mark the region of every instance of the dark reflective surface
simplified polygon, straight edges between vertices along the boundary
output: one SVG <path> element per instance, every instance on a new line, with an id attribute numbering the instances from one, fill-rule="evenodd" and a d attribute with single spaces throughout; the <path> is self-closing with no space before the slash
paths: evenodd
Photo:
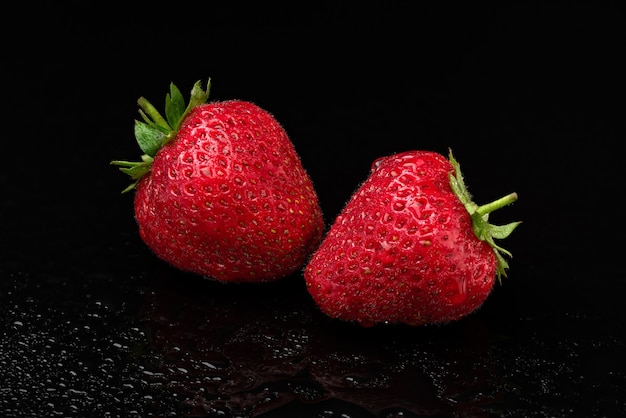
<path id="1" fill-rule="evenodd" d="M 137 275 L 102 273 L 76 279 L 11 273 L 2 283 L 4 335 L 0 344 L 0 365 L 3 370 L 2 411 L 10 416 L 53 415 L 132 416 L 308 416 L 312 417 L 527 416 L 618 416 L 626 411 L 622 392 L 626 384 L 626 371 L 622 357 L 625 348 L 623 323 L 594 313 L 540 312 L 508 305 L 516 301 L 511 290 L 498 289 L 479 312 L 457 323 L 434 327 L 379 326 L 367 329 L 331 321 L 316 310 L 297 276 L 275 284 L 230 286 L 190 277 L 163 267 Z"/>
<path id="2" fill-rule="evenodd" d="M 617 417 L 626 415 L 626 373 L 623 301 L 625 276 L 621 262 L 624 206 L 620 185 L 622 158 L 615 148 L 624 133 L 620 106 L 623 96 L 623 13 L 615 2 L 596 6 L 466 6 L 451 10 L 397 3 L 355 5 L 317 2 L 297 10 L 290 7 L 213 5 L 205 23 L 190 23 L 189 13 L 172 13 L 168 32 L 159 18 L 98 6 L 44 8 L 28 22 L 43 34 L 25 48 L 10 51 L 6 89 L 10 108 L 0 169 L 0 416 L 144 417 L 149 416 L 370 418 L 375 417 Z M 509 276 L 479 311 L 453 324 L 417 328 L 389 324 L 366 328 L 327 319 L 310 300 L 300 273 L 265 285 L 226 285 L 178 271 L 157 260 L 140 241 L 132 215 L 132 195 L 119 195 L 128 182 L 108 161 L 139 156 L 131 134 L 137 98 L 143 94 L 159 106 L 171 80 L 186 93 L 196 79 L 214 78 L 213 99 L 243 98 L 267 108 L 284 124 L 317 188 L 327 222 L 331 222 L 378 156 L 409 149 L 454 150 L 478 204 L 516 190 L 520 201 L 492 216 L 495 223 L 524 221 L 504 245 L 513 252 Z"/>

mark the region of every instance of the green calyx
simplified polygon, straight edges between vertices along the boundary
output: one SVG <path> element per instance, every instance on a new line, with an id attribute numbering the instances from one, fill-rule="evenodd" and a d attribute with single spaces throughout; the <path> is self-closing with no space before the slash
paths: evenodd
<path id="1" fill-rule="evenodd" d="M 139 112 L 143 121 L 135 120 L 134 132 L 137 143 L 144 154 L 141 157 L 141 161 L 127 161 L 117 160 L 111 161 L 112 165 L 118 166 L 121 171 L 127 174 L 134 180 L 123 192 L 127 192 L 135 188 L 140 179 L 150 171 L 154 157 L 159 150 L 176 136 L 181 123 L 193 107 L 207 102 L 210 88 L 210 78 L 207 83 L 206 89 L 202 88 L 201 81 L 197 81 L 192 88 L 189 103 L 185 106 L 185 101 L 179 89 L 171 82 L 170 91 L 166 96 L 165 105 L 165 118 L 161 115 L 151 103 L 143 97 L 138 98 Z"/>
<path id="2" fill-rule="evenodd" d="M 449 159 L 454 169 L 454 173 L 449 174 L 450 185 L 453 191 L 463 204 L 470 215 L 472 220 L 474 233 L 479 239 L 487 242 L 493 249 L 497 259 L 497 278 L 500 283 L 502 276 L 506 277 L 506 271 L 509 266 L 507 261 L 504 257 L 504 255 L 511 257 L 511 253 L 495 243 L 494 239 L 503 239 L 509 236 L 512 232 L 521 222 L 514 222 L 504 225 L 493 225 L 488 222 L 489 213 L 508 205 L 516 201 L 518 197 L 517 193 L 512 193 L 485 205 L 479 206 L 473 202 L 464 182 L 460 169 L 460 164 L 454 159 L 451 149 L 449 152 Z"/>

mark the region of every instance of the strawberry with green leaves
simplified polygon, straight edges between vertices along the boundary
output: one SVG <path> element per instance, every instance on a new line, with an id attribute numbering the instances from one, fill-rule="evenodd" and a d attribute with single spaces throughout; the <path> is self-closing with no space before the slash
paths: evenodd
<path id="1" fill-rule="evenodd" d="M 238 100 L 208 102 L 210 79 L 205 90 L 199 81 L 194 85 L 188 105 L 178 89 L 173 83 L 165 100 L 165 118 L 143 97 L 138 100 L 142 120 L 135 123 L 135 137 L 144 154 L 139 162 L 111 161 L 134 180 L 125 191 L 135 190 L 134 211 L 141 238 L 159 258 L 182 270 L 227 282 L 264 282 L 278 279 L 300 270 L 322 239 L 324 223 L 316 191 L 292 143 L 284 129 L 270 113 L 250 102 Z"/>
<path id="2" fill-rule="evenodd" d="M 313 255 L 304 270 L 307 289 L 322 311 L 331 317 L 368 326 L 380 323 L 401 323 L 414 326 L 443 323 L 461 319 L 479 308 L 490 293 L 496 280 L 506 275 L 508 264 L 504 256 L 510 256 L 509 252 L 498 245 L 494 240 L 507 237 L 521 222 L 514 222 L 500 227 L 488 223 L 488 214 L 517 200 L 517 193 L 512 193 L 489 204 L 479 206 L 473 203 L 464 183 L 459 165 L 450 151 L 449 160 L 438 153 L 427 151 L 407 151 L 375 160 L 369 176 L 357 189 L 334 222 L 320 246 Z"/>

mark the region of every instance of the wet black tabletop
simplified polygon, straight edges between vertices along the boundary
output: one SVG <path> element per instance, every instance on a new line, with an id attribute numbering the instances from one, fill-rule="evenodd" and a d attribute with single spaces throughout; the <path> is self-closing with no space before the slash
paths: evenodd
<path id="1" fill-rule="evenodd" d="M 344 417 L 626 417 L 626 348 L 624 303 L 622 154 L 618 147 L 624 137 L 623 89 L 624 13 L 618 1 L 592 5 L 557 4 L 432 6 L 388 1 L 279 4 L 208 2 L 187 8 L 136 10 L 92 5 L 24 7 L 13 13 L 3 39 L 13 39 L 28 30 L 36 36 L 7 46 L 3 65 L 5 109 L 0 191 L 0 416 L 13 417 Z M 247 99 L 270 111 L 284 125 L 317 189 L 327 225 L 331 223 L 378 156 L 411 149 L 454 150 L 475 200 L 484 203 L 516 190 L 519 201 L 493 215 L 494 222 L 524 221 L 505 243 L 513 255 L 509 275 L 478 311 L 452 324 L 421 327 L 382 325 L 366 328 L 328 318 L 319 311 L 306 291 L 301 272 L 268 284 L 223 284 L 176 270 L 155 257 L 140 240 L 132 211 L 132 194 L 120 194 L 128 180 L 108 162 L 138 157 L 132 129 L 137 113 L 136 99 L 143 94 L 159 107 L 172 81 L 186 94 L 195 81 L 212 77 L 211 99 Z"/>

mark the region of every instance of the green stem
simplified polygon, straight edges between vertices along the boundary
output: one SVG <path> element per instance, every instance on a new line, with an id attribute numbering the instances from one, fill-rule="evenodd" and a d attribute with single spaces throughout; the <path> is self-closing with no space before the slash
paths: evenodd
<path id="1" fill-rule="evenodd" d="M 479 206 L 475 211 L 481 216 L 485 215 L 510 204 L 514 202 L 518 199 L 518 195 L 514 192 L 490 203 L 483 205 Z"/>

